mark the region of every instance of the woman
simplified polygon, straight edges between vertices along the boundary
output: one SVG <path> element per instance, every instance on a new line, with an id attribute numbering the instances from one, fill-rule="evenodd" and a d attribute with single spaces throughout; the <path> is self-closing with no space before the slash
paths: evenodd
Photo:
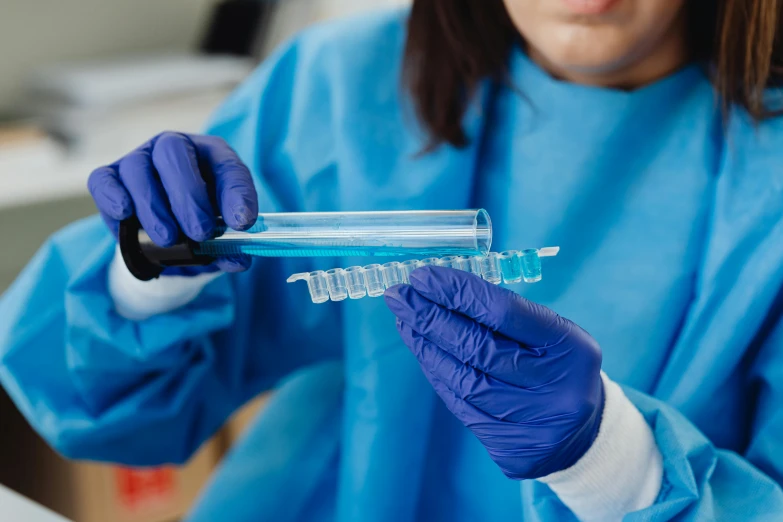
<path id="1" fill-rule="evenodd" d="M 171 244 L 181 231 L 197 241 L 210 235 L 218 211 L 234 229 L 248 228 L 257 212 L 485 207 L 495 220 L 495 249 L 560 244 L 563 255 L 547 264 L 545 282 L 520 289 L 529 300 L 461 272 L 440 268 L 420 269 L 409 286 L 393 287 L 383 299 L 313 306 L 300 289 L 285 288 L 285 276 L 314 266 L 310 261 L 263 260 L 236 258 L 204 270 L 172 271 L 146 284 L 133 279 L 115 255 L 115 239 L 96 218 L 76 224 L 53 236 L 2 300 L 1 381 L 33 425 L 64 455 L 142 465 L 184 461 L 240 405 L 263 390 L 278 386 L 275 399 L 241 445 L 233 451 L 191 516 L 193 520 L 326 520 L 419 521 L 617 519 L 776 519 L 783 513 L 783 353 L 779 293 L 783 285 L 783 121 L 772 116 L 782 92 L 771 87 L 783 63 L 779 0 L 549 0 L 501 2 L 416 0 L 410 13 L 391 13 L 312 28 L 278 52 L 226 101 L 203 136 L 165 133 L 90 177 L 90 188 L 109 231 L 134 213 L 156 243 Z"/>

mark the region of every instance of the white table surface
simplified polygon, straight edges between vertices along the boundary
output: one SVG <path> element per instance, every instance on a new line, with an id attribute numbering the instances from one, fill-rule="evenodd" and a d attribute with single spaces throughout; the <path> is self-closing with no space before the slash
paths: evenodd
<path id="1" fill-rule="evenodd" d="M 184 132 L 198 132 L 228 91 L 215 91 L 181 100 L 166 100 L 137 107 L 107 115 L 84 115 L 80 118 L 71 118 L 70 125 L 75 127 L 79 132 L 80 141 L 68 151 L 50 138 L 25 143 L 5 145 L 0 142 L 0 208 L 83 195 L 87 195 L 87 180 L 93 169 L 113 162 L 162 131 L 173 130 Z"/>
<path id="2" fill-rule="evenodd" d="M 0 520 L 7 522 L 69 522 L 68 520 L 57 514 L 43 507 L 38 505 L 15 492 L 0 485 Z"/>

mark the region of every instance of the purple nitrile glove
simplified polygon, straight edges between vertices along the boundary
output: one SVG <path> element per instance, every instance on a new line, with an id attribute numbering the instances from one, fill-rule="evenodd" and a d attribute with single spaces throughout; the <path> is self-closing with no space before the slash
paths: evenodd
<path id="1" fill-rule="evenodd" d="M 600 372 L 601 352 L 597 342 L 579 326 L 542 306 L 527 300 L 507 289 L 495 286 L 470 273 L 442 267 L 422 267 L 410 275 L 411 285 L 400 285 L 387 289 L 385 296 L 387 305 L 396 316 L 399 333 L 419 362 L 427 378 L 450 411 L 472 431 L 487 449 L 491 457 L 510 479 L 539 478 L 570 467 L 584 455 L 597 436 L 603 411 L 604 393 Z"/>
<path id="2" fill-rule="evenodd" d="M 228 226 L 236 230 L 245 230 L 253 226 L 258 216 L 258 199 L 250 171 L 225 141 L 216 137 L 166 132 L 157 136 L 111 165 L 95 169 L 88 181 L 88 187 L 102 217 L 116 238 L 118 233 L 119 222 L 135 214 L 152 241 L 163 247 L 174 245 L 182 233 L 194 241 L 203 241 L 213 236 L 216 225 L 216 215 L 221 215 Z M 252 262 L 250 256 L 241 255 L 220 259 L 208 266 L 165 268 L 164 275 L 191 275 L 219 270 L 234 272 L 247 270 Z"/>

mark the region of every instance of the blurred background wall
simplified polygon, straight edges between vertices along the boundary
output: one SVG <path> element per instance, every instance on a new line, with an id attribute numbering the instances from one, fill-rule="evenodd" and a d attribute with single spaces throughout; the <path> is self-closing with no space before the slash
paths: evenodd
<path id="1" fill-rule="evenodd" d="M 31 71 L 40 66 L 60 62 L 159 51 L 183 51 L 193 47 L 201 37 L 211 9 L 219 0 L 0 0 L 0 120 L 16 116 L 24 98 L 26 81 Z M 279 3 L 277 23 L 269 27 L 271 46 L 294 31 L 314 21 L 380 7 L 406 4 L 409 0 L 289 0 Z"/>
<path id="2" fill-rule="evenodd" d="M 0 114 L 13 114 L 17 105 L 22 102 L 27 76 L 35 67 L 64 60 L 86 59 L 138 52 L 148 52 L 157 50 L 182 51 L 193 45 L 198 40 L 212 0 L 0 0 Z"/>

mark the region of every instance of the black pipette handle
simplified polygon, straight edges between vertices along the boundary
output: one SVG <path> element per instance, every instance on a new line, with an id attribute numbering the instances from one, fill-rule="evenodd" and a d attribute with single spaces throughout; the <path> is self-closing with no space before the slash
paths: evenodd
<path id="1" fill-rule="evenodd" d="M 161 247 L 155 244 L 141 228 L 138 218 L 134 216 L 120 222 L 118 236 L 121 254 L 126 265 L 133 276 L 142 281 L 147 281 L 157 278 L 166 267 L 187 266 L 202 266 L 210 264 L 215 261 L 215 258 L 196 254 L 194 250 L 196 243 L 189 239 L 184 237 L 174 245 L 170 247 Z"/>

